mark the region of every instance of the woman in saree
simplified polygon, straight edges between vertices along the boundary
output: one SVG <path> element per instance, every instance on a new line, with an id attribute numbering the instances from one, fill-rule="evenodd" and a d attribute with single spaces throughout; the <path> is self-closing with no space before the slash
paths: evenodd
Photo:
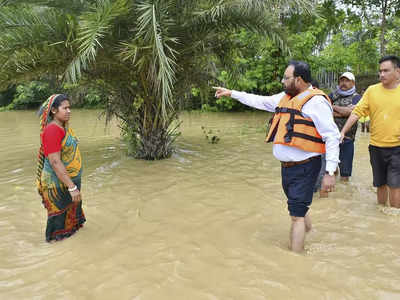
<path id="1" fill-rule="evenodd" d="M 63 94 L 56 94 L 49 97 L 43 104 L 39 112 L 41 124 L 40 138 L 41 144 L 39 151 L 38 161 L 37 184 L 38 191 L 42 198 L 43 205 L 47 209 L 48 215 L 46 233 L 46 242 L 57 241 L 70 236 L 76 232 L 82 226 L 85 221 L 85 217 L 82 208 L 81 195 L 80 191 L 81 187 L 81 157 L 78 145 L 78 140 L 73 131 L 68 125 L 71 113 L 69 100 L 67 96 Z"/>

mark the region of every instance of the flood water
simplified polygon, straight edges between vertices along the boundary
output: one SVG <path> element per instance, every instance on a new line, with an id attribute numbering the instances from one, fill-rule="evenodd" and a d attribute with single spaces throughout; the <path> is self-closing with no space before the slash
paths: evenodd
<path id="1" fill-rule="evenodd" d="M 358 133 L 353 176 L 349 183 L 339 183 L 328 199 L 321 199 L 315 194 L 311 211 L 314 229 L 307 236 L 305 254 L 296 254 L 287 250 L 290 221 L 280 181 L 280 164 L 272 156 L 270 144 L 265 144 L 263 126 L 268 115 L 261 112 L 237 113 L 186 113 L 182 115 L 181 136 L 177 143 L 177 151 L 171 159 L 160 161 L 142 161 L 126 156 L 126 146 L 120 141 L 118 126 L 104 127 L 104 121 L 97 118 L 98 111 L 73 111 L 71 124 L 79 138 L 84 165 L 82 196 L 87 222 L 81 230 L 69 239 L 49 244 L 45 242 L 46 212 L 35 189 L 36 158 L 38 145 L 39 121 L 34 112 L 0 112 L 0 299 L 131 299 L 140 300 L 161 299 L 188 300 L 335 299 L 400 299 L 400 217 L 395 210 L 379 208 L 376 204 L 376 195 L 372 183 L 368 151 L 368 135 Z M 204 131 L 221 138 L 217 144 L 208 143 Z"/>

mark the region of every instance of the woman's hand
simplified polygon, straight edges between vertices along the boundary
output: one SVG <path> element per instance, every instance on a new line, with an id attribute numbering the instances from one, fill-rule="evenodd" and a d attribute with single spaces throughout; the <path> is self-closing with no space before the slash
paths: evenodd
<path id="1" fill-rule="evenodd" d="M 74 191 L 71 191 L 69 192 L 71 196 L 72 200 L 72 202 L 80 202 L 81 200 L 81 194 L 79 190 L 79 189 L 76 188 Z"/>
<path id="2" fill-rule="evenodd" d="M 80 202 L 81 200 L 81 194 L 79 190 L 70 177 L 62 161 L 61 160 L 61 156 L 60 152 L 49 153 L 48 158 L 51 166 L 55 172 L 59 180 L 64 183 L 67 187 L 72 199 L 72 202 Z"/>

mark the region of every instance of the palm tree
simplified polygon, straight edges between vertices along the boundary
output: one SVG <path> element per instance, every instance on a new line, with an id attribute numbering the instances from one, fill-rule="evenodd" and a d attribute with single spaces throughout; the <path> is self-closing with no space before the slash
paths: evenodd
<path id="1" fill-rule="evenodd" d="M 31 79 L 48 73 L 60 81 L 82 82 L 100 79 L 108 89 L 110 96 L 107 103 L 107 118 L 114 116 L 120 119 L 122 131 L 129 140 L 132 151 L 137 158 L 152 159 L 162 159 L 170 156 L 177 133 L 178 100 L 184 98 L 193 84 L 207 86 L 215 73 L 216 65 L 229 64 L 231 46 L 230 33 L 242 28 L 262 33 L 281 43 L 279 16 L 282 12 L 287 13 L 291 8 L 310 10 L 313 0 L 113 0 L 75 0 L 63 1 L 51 0 L 9 1 L 3 0 L 0 5 L 0 61 L 2 68 L 0 83 L 4 85 Z"/>

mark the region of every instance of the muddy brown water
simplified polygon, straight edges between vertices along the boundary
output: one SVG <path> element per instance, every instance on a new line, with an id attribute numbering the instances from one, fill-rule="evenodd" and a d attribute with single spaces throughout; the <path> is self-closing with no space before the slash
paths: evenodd
<path id="1" fill-rule="evenodd" d="M 265 134 L 262 129 L 268 115 L 261 112 L 235 113 L 185 113 L 181 115 L 182 125 L 176 153 L 169 159 L 161 161 L 142 161 L 126 156 L 126 147 L 119 137 L 119 130 L 115 124 L 105 129 L 103 120 L 97 118 L 99 112 L 79 110 L 72 113 L 71 125 L 79 137 L 84 166 L 82 194 L 87 223 L 75 236 L 58 243 L 47 244 L 44 239 L 46 212 L 34 187 L 39 123 L 34 111 L 0 112 L 0 299 L 131 299 L 140 300 L 161 299 L 220 300 L 297 299 L 400 299 L 400 217 L 397 210 L 378 207 L 371 177 L 368 152 L 368 135 L 359 133 L 357 138 L 353 178 L 349 183 L 339 183 L 327 200 L 314 196 L 311 213 L 314 228 L 307 236 L 305 254 L 290 253 L 287 249 L 290 222 L 280 181 L 280 165 L 271 154 L 271 145 L 263 143 Z M 209 131 L 220 139 L 217 144 L 210 144 L 205 136 Z"/>

